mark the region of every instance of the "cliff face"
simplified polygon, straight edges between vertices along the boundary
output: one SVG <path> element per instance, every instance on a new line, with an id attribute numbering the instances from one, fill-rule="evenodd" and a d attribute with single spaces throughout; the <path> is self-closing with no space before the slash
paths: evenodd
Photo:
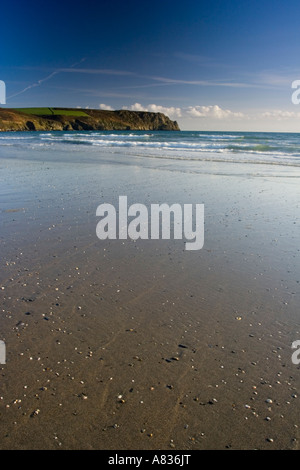
<path id="1" fill-rule="evenodd" d="M 176 121 L 172 121 L 165 115 L 161 113 L 155 113 L 123 110 L 115 111 L 93 110 L 82 110 L 66 108 L 38 108 L 25 110 L 9 109 L 0 108 L 0 131 L 27 131 L 84 130 L 137 130 L 180 131 L 179 127 Z"/>

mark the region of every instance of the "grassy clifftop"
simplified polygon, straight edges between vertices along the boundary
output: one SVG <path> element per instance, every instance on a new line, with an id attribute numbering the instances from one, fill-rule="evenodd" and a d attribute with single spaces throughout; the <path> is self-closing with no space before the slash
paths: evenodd
<path id="1" fill-rule="evenodd" d="M 0 131 L 41 131 L 64 130 L 137 130 L 160 130 L 176 131 L 180 130 L 176 121 L 171 121 L 165 114 L 147 112 L 122 110 L 114 111 L 66 108 L 0 108 Z"/>

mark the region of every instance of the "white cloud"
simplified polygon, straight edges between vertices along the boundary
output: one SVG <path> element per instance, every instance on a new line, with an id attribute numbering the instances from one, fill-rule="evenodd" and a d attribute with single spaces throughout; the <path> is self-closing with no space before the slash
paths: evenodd
<path id="1" fill-rule="evenodd" d="M 140 111 L 146 111 L 148 110 L 139 103 L 136 103 L 134 104 L 129 107 L 123 106 L 122 110 L 123 109 L 125 110 Z"/>
<path id="2" fill-rule="evenodd" d="M 181 108 L 177 107 L 165 107 L 153 104 L 149 105 L 149 111 L 163 113 L 167 115 L 172 119 L 180 118 L 182 116 L 182 112 Z"/>
<path id="3" fill-rule="evenodd" d="M 99 108 L 102 110 L 106 110 L 113 111 L 113 108 L 109 105 L 107 105 L 103 103 L 99 105 Z"/>
<path id="4" fill-rule="evenodd" d="M 278 121 L 286 120 L 291 119 L 299 119 L 300 117 L 300 112 L 289 111 L 279 110 L 271 110 L 273 111 L 268 111 L 261 114 L 261 117 L 265 119 L 274 119 Z"/>
<path id="5" fill-rule="evenodd" d="M 219 105 L 211 105 L 209 106 L 191 106 L 186 109 L 186 115 L 190 117 L 197 118 L 209 118 L 218 119 L 239 118 L 243 118 L 246 116 L 240 112 L 234 112 L 230 110 L 226 109 L 222 109 Z"/>
<path id="6" fill-rule="evenodd" d="M 135 103 L 129 107 L 123 107 L 123 109 L 127 109 L 135 111 L 142 111 L 147 112 L 162 113 L 166 115 L 171 119 L 176 119 L 181 117 L 182 116 L 182 112 L 181 108 L 177 107 L 178 108 L 172 107 L 166 107 L 159 105 L 154 104 L 150 104 L 147 106 L 143 106 L 139 103 Z"/>

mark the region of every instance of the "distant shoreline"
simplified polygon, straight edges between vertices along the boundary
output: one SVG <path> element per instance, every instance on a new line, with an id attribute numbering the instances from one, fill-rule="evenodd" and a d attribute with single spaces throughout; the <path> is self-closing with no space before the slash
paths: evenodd
<path id="1" fill-rule="evenodd" d="M 180 131 L 178 123 L 162 113 L 156 113 L 139 111 L 119 110 L 114 111 L 89 109 L 85 110 L 74 108 L 45 108 L 0 108 L 0 132 L 25 131 L 78 131 L 101 130 L 129 130 L 134 131 L 138 130 L 145 131 Z"/>

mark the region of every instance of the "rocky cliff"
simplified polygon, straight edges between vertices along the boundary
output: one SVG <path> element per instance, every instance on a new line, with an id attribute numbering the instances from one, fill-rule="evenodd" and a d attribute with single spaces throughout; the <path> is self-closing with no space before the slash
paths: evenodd
<path id="1" fill-rule="evenodd" d="M 117 111 L 93 110 L 86 109 L 82 110 L 70 108 L 38 108 L 16 109 L 0 108 L 0 131 L 36 131 L 97 130 L 135 130 L 180 131 L 179 127 L 176 121 L 171 121 L 165 114 L 157 113 L 122 110 Z"/>

